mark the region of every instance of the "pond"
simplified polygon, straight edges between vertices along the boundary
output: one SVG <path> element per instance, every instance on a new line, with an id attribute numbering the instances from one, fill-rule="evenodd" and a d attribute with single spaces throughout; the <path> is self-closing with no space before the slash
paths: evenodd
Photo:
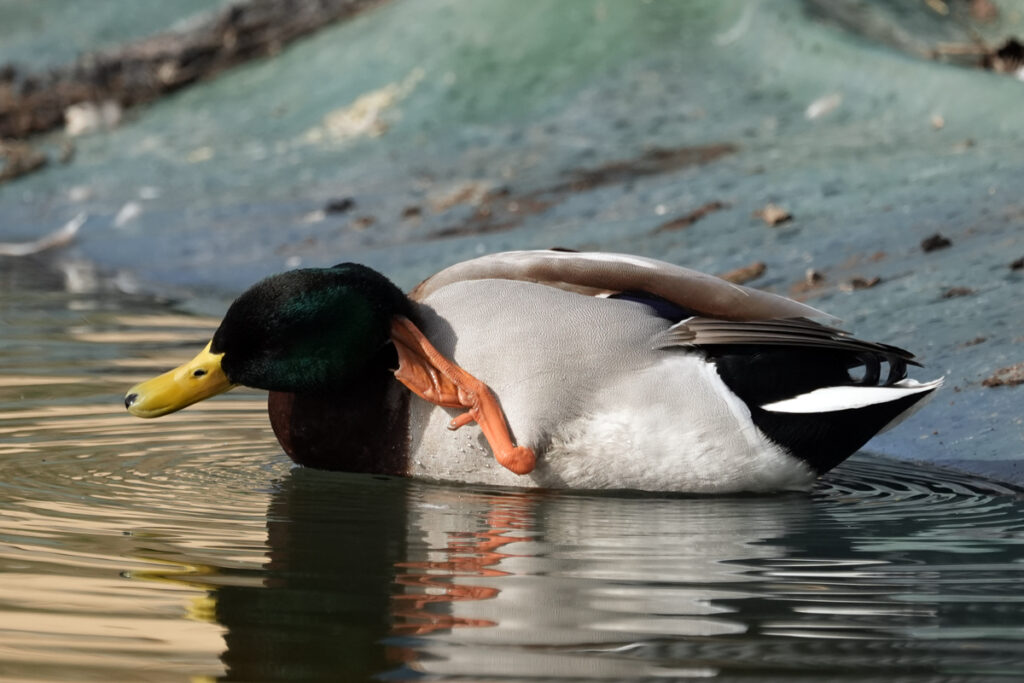
<path id="1" fill-rule="evenodd" d="M 1018 489 L 861 453 L 821 482 L 811 494 L 709 498 L 501 490 L 295 469 L 280 451 L 268 426 L 260 393 L 235 392 L 156 422 L 129 418 L 120 401 L 126 387 L 191 355 L 209 336 L 217 320 L 186 314 L 170 302 L 115 292 L 66 266 L 7 260 L 0 267 L 0 679 L 65 680 L 645 680 L 708 677 L 790 680 L 796 676 L 872 680 L 1017 678 L 1024 669 L 1024 502 Z"/>

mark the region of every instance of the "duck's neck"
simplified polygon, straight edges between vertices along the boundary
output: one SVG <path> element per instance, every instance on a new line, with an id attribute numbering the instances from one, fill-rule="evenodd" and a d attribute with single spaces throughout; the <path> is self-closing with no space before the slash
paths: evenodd
<path id="1" fill-rule="evenodd" d="M 268 411 L 271 424 L 277 438 L 287 455 L 298 464 L 323 469 L 406 476 L 408 468 L 408 415 L 409 393 L 394 378 L 384 357 L 361 374 L 344 383 L 330 389 L 301 392 L 269 392 Z"/>

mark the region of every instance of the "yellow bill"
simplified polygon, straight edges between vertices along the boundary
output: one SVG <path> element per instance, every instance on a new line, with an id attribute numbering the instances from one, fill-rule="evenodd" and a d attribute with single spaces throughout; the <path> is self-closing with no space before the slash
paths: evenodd
<path id="1" fill-rule="evenodd" d="M 129 412 L 137 417 L 152 418 L 171 413 L 203 400 L 231 389 L 235 386 L 228 380 L 221 367 L 222 354 L 215 354 L 210 351 L 210 343 L 202 351 L 190 361 L 166 373 L 137 385 L 129 390 L 125 397 L 125 405 Z"/>

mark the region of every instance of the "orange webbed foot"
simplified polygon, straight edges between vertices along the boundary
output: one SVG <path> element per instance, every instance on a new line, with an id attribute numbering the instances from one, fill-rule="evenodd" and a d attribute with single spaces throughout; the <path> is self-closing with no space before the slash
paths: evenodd
<path id="1" fill-rule="evenodd" d="M 417 395 L 434 404 L 446 407 L 464 407 L 467 411 L 453 418 L 449 424 L 449 429 L 456 430 L 474 421 L 478 423 L 499 464 L 519 475 L 528 474 L 535 468 L 536 458 L 531 448 L 515 445 L 512 441 L 504 414 L 496 398 L 487 385 L 442 355 L 413 323 L 403 316 L 394 316 L 391 325 L 391 336 L 399 356 L 399 366 L 394 376 Z"/>

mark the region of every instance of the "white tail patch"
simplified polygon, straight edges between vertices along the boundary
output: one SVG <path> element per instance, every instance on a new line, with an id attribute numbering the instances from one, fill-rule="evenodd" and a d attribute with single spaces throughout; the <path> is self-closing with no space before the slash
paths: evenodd
<path id="1" fill-rule="evenodd" d="M 944 379 L 940 378 L 931 382 L 921 383 L 914 380 L 905 379 L 890 386 L 873 387 L 859 386 L 842 386 L 826 387 L 793 397 L 760 406 L 765 410 L 782 413 L 825 413 L 843 410 L 856 409 L 897 400 L 911 395 L 928 393 L 933 391 L 942 385 Z"/>

